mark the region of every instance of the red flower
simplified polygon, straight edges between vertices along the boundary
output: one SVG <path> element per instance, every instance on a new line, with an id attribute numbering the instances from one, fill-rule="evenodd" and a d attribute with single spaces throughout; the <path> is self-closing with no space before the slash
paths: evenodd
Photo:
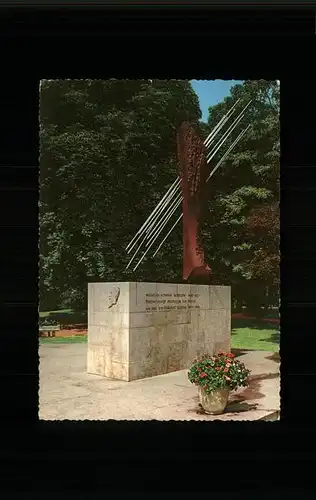
<path id="1" fill-rule="evenodd" d="M 204 372 L 203 372 L 201 373 L 200 374 L 200 378 L 203 378 L 207 376 L 208 375 Z"/>
<path id="2" fill-rule="evenodd" d="M 218 371 L 222 368 L 219 367 L 216 367 L 215 370 Z"/>
<path id="3" fill-rule="evenodd" d="M 234 354 L 230 353 L 229 353 L 226 355 L 230 358 L 234 358 L 235 357 Z"/>
<path id="4" fill-rule="evenodd" d="M 224 372 L 228 372 L 229 371 L 227 367 L 224 369 Z"/>

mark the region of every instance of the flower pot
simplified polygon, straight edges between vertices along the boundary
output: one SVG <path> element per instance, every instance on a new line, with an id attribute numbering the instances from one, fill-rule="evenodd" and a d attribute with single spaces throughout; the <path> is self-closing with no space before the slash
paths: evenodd
<path id="1" fill-rule="evenodd" d="M 206 413 L 215 415 L 224 413 L 224 411 L 227 405 L 230 391 L 229 389 L 217 389 L 210 393 L 206 393 L 203 388 L 199 387 L 198 389 L 200 402 L 205 412 Z"/>

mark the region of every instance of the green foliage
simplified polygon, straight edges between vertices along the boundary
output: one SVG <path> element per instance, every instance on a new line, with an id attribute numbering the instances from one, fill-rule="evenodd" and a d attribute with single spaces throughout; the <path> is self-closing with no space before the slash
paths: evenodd
<path id="1" fill-rule="evenodd" d="M 189 381 L 193 384 L 199 386 L 209 393 L 217 389 L 229 388 L 231 390 L 235 390 L 241 386 L 246 387 L 248 384 L 248 379 L 250 371 L 246 369 L 244 364 L 234 358 L 233 354 L 220 351 L 217 355 L 211 357 L 206 354 L 199 359 L 195 360 L 189 370 L 188 375 Z"/>
<path id="2" fill-rule="evenodd" d="M 208 184 L 208 201 L 203 230 L 207 258 L 214 271 L 225 278 L 233 287 L 233 294 L 245 293 L 246 288 L 252 291 L 257 288 L 255 303 L 260 303 L 258 292 L 262 298 L 270 287 L 278 284 L 279 255 L 279 215 L 278 211 L 279 191 L 279 87 L 276 81 L 247 81 L 243 84 L 232 87 L 230 96 L 221 103 L 209 109 L 210 113 L 208 123 L 210 131 L 237 99 L 241 99 L 237 109 L 242 108 L 252 98 L 252 102 L 246 111 L 245 116 L 235 130 L 233 135 L 225 144 L 223 151 L 227 149 L 239 132 L 250 123 L 250 129 L 226 159 Z M 269 228 L 261 222 L 265 220 Z"/>
<path id="3" fill-rule="evenodd" d="M 188 82 L 172 80 L 167 81 L 93 80 L 42 81 L 40 92 L 40 269 L 41 308 L 61 307 L 84 308 L 88 281 L 100 281 L 140 280 L 149 281 L 178 281 L 181 275 L 181 227 L 177 228 L 157 257 L 154 262 L 148 259 L 133 274 L 123 272 L 130 258 L 124 250 L 132 237 L 163 195 L 178 173 L 176 159 L 176 131 L 180 123 L 185 119 L 197 124 L 201 115 L 197 97 Z"/>

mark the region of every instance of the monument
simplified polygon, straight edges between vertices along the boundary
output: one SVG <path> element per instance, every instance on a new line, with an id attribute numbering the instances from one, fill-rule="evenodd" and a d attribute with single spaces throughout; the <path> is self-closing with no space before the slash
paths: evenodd
<path id="1" fill-rule="evenodd" d="M 177 142 L 180 177 L 174 183 L 127 247 L 129 253 L 141 238 L 142 241 L 127 266 L 127 269 L 145 242 L 147 248 L 134 270 L 138 267 L 178 206 L 182 203 L 182 213 L 176 223 L 183 217 L 183 284 L 133 282 L 93 283 L 88 284 L 88 339 L 87 372 L 101 376 L 128 381 L 159 375 L 188 368 L 194 359 L 204 353 L 212 355 L 220 350 L 230 351 L 231 327 L 231 305 L 230 286 L 215 285 L 211 268 L 205 263 L 204 250 L 200 235 L 201 207 L 205 191 L 205 184 L 228 154 L 246 132 L 249 126 L 241 132 L 209 175 L 207 171 L 207 164 L 242 118 L 246 106 L 209 154 L 206 147 L 213 143 L 214 137 L 232 114 L 237 102 L 203 143 L 191 125 L 184 121 L 177 134 Z M 161 246 L 175 226 L 174 224 L 160 244 L 154 255 L 158 252 Z"/>
<path id="2" fill-rule="evenodd" d="M 87 372 L 101 376 L 128 381 L 159 375 L 188 368 L 195 357 L 206 352 L 212 354 L 220 350 L 230 350 L 230 287 L 202 285 L 129 282 L 88 283 L 88 339 Z"/>

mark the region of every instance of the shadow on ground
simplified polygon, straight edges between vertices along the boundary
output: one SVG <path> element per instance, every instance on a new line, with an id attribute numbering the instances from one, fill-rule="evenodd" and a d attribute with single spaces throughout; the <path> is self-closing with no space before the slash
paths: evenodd
<path id="1" fill-rule="evenodd" d="M 272 355 L 267 357 L 266 359 L 272 360 L 273 361 L 277 363 L 280 363 L 280 355 L 279 353 L 275 353 Z"/>
<path id="2" fill-rule="evenodd" d="M 247 328 L 270 330 L 276 330 L 278 324 L 258 319 L 248 318 L 232 318 L 231 322 L 232 334 L 237 333 L 232 330 L 236 329 Z"/>
<path id="3" fill-rule="evenodd" d="M 280 331 L 276 331 L 272 333 L 270 333 L 272 334 L 268 337 L 264 339 L 259 339 L 259 341 L 270 342 L 279 344 L 280 342 Z"/>
<path id="4" fill-rule="evenodd" d="M 238 394 L 233 394 L 231 399 L 229 403 L 226 408 L 224 413 L 237 413 L 246 412 L 250 410 L 256 410 L 258 406 L 258 403 L 252 403 L 251 400 L 257 400 L 262 398 L 265 396 L 260 391 L 260 380 L 253 380 L 248 387 Z M 196 398 L 197 406 L 193 409 L 191 411 L 197 414 L 202 415 L 206 414 L 202 406 L 198 401 L 198 398 Z"/>
<path id="5" fill-rule="evenodd" d="M 246 412 L 250 410 L 256 410 L 258 405 L 257 404 L 241 403 L 235 403 L 237 404 L 232 404 L 228 405 L 224 412 L 225 413 L 237 413 Z M 200 403 L 198 403 L 198 408 L 194 410 L 195 413 L 199 415 L 207 415 Z"/>
<path id="6" fill-rule="evenodd" d="M 248 353 L 249 352 L 254 351 L 251 349 L 244 349 L 232 348 L 231 351 L 232 355 L 233 353 L 235 357 L 238 357 Z"/>

